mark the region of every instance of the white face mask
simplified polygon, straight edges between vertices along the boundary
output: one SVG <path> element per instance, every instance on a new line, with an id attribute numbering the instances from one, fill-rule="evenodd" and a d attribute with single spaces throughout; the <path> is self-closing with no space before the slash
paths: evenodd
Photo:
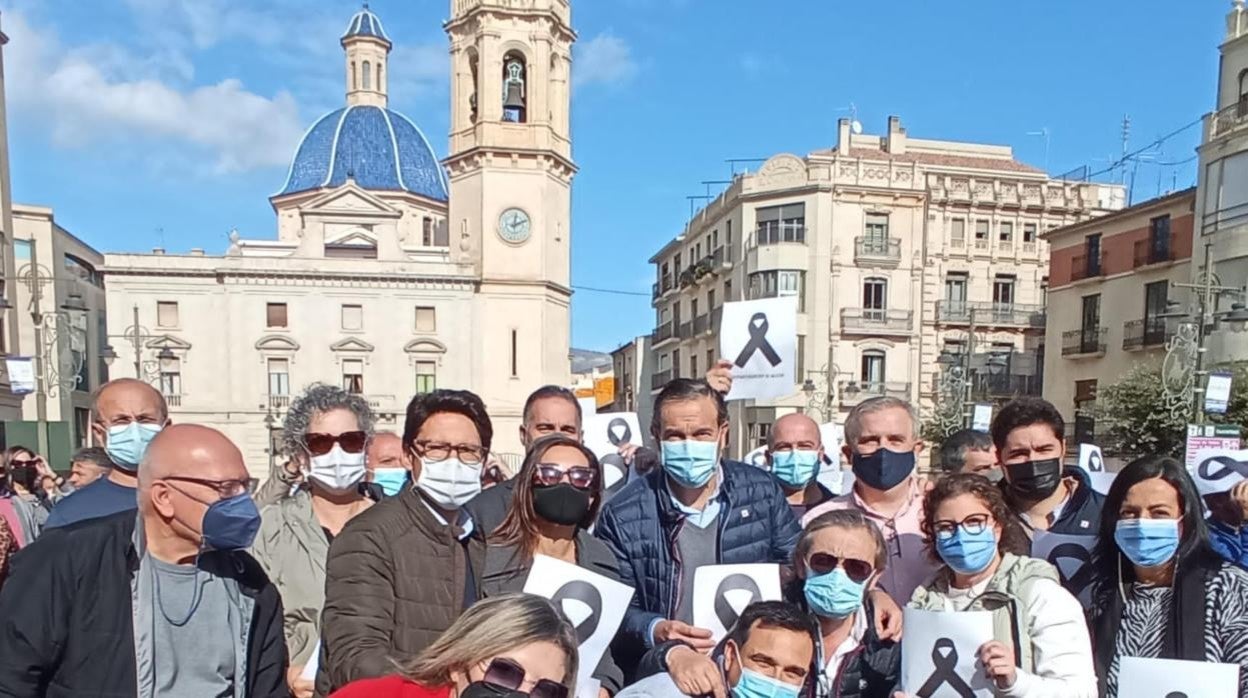
<path id="1" fill-rule="evenodd" d="M 329 490 L 341 493 L 354 488 L 363 478 L 366 472 L 365 453 L 349 453 L 344 451 L 339 444 L 335 443 L 331 451 L 311 458 L 308 469 L 308 476 Z"/>
<path id="2" fill-rule="evenodd" d="M 469 465 L 462 463 L 456 456 L 439 461 L 422 459 L 421 472 L 416 485 L 440 506 L 450 510 L 458 509 L 481 492 L 481 464 Z"/>

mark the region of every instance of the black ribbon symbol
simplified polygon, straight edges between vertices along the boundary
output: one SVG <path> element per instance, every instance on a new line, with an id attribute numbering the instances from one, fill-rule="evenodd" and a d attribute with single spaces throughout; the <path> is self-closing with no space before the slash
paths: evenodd
<path id="1" fill-rule="evenodd" d="M 626 419 L 617 417 L 611 420 L 607 427 L 607 437 L 610 443 L 614 446 L 619 446 L 630 442 L 632 434 L 630 425 Z M 616 436 L 617 427 L 622 427 L 621 436 Z"/>
<path id="2" fill-rule="evenodd" d="M 947 685 L 962 698 L 975 698 L 974 692 L 964 679 L 956 673 L 958 654 L 954 642 L 948 638 L 939 638 L 934 644 L 931 656 L 934 667 L 933 673 L 915 694 L 919 698 L 930 698 L 940 688 Z"/>
<path id="3" fill-rule="evenodd" d="M 597 629 L 602 610 L 602 599 L 601 594 L 595 586 L 583 580 L 573 580 L 560 587 L 551 598 L 552 603 L 562 612 L 564 600 L 571 599 L 585 604 L 591 609 L 591 613 L 574 627 L 578 638 L 578 644 L 582 644 L 592 636 Z"/>
<path id="4" fill-rule="evenodd" d="M 1102 472 L 1105 470 L 1101 453 L 1097 450 L 1092 450 L 1089 456 L 1088 463 L 1088 470 L 1092 472 Z"/>
<path id="5" fill-rule="evenodd" d="M 748 324 L 747 329 L 750 336 L 750 340 L 735 361 L 735 365 L 743 369 L 755 352 L 761 352 L 766 360 L 774 367 L 781 363 L 781 358 L 767 340 L 765 336 L 769 327 L 769 323 L 765 313 L 760 312 L 754 314 Z"/>
<path id="6" fill-rule="evenodd" d="M 1207 481 L 1216 481 L 1237 474 L 1248 479 L 1248 462 L 1238 461 L 1228 456 L 1213 456 L 1202 461 L 1198 468 L 1198 476 Z M 1213 464 L 1220 466 L 1216 471 L 1210 471 Z"/>
<path id="7" fill-rule="evenodd" d="M 1187 694 L 1179 691 L 1172 691 L 1165 696 L 1165 698 L 1188 698 Z"/>
<path id="8" fill-rule="evenodd" d="M 748 575 L 737 573 L 728 575 L 722 579 L 715 593 L 714 611 L 722 626 L 726 630 L 731 630 L 739 615 L 737 610 L 732 607 L 727 598 L 728 593 L 734 591 L 749 591 L 751 595 L 750 602 L 742 607 L 742 611 L 748 605 L 761 600 L 762 594 L 756 581 Z"/>
<path id="9" fill-rule="evenodd" d="M 1089 551 L 1081 545 L 1071 542 L 1066 542 L 1055 546 L 1048 554 L 1047 561 L 1056 567 L 1064 585 L 1071 594 L 1077 597 L 1090 585 L 1094 577 L 1094 571 L 1091 565 L 1091 556 Z M 1079 565 L 1074 574 L 1068 578 L 1057 563 L 1058 559 L 1071 559 L 1079 561 Z"/>

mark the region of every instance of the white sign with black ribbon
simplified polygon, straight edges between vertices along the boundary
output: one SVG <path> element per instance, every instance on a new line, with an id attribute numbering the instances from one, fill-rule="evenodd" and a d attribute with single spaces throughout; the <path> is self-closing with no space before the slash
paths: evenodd
<path id="1" fill-rule="evenodd" d="M 1100 447 L 1094 444 L 1082 443 L 1079 446 L 1079 467 L 1089 474 L 1089 478 L 1093 489 L 1101 494 L 1107 494 L 1117 474 L 1106 470 L 1103 454 Z"/>
<path id="2" fill-rule="evenodd" d="M 579 644 L 580 669 L 577 686 L 591 686 L 593 673 L 619 627 L 633 595 L 633 589 L 626 585 L 572 564 L 543 555 L 536 555 L 522 591 L 550 599 L 554 605 L 562 611 L 575 628 Z M 596 692 L 591 696 L 578 696 L 578 698 L 598 698 Z"/>
<path id="3" fill-rule="evenodd" d="M 1228 492 L 1238 483 L 1248 478 L 1248 449 L 1241 450 L 1219 449 L 1207 449 L 1198 451 L 1189 470 L 1200 496 Z"/>
<path id="4" fill-rule="evenodd" d="M 796 389 L 796 374 L 795 370 L 797 337 L 796 327 L 797 297 L 786 297 L 727 303 L 723 305 L 720 339 L 721 355 L 732 362 L 732 384 L 727 400 L 772 398 L 792 394 Z"/>
<path id="5" fill-rule="evenodd" d="M 628 467 L 619 453 L 619 447 L 625 444 L 644 445 L 643 434 L 637 414 L 632 412 L 611 412 L 585 416 L 583 422 L 584 443 L 599 459 L 603 467 L 605 488 L 610 488 L 626 477 L 628 472 Z"/>
<path id="6" fill-rule="evenodd" d="M 1118 696 L 1134 698 L 1236 698 L 1240 697 L 1239 684 L 1240 665 L 1234 664 L 1181 660 L 1121 657 L 1118 675 Z"/>
<path id="7" fill-rule="evenodd" d="M 905 608 L 903 612 L 902 663 L 902 685 L 905 695 L 926 698 L 989 698 L 994 694 L 984 667 L 978 659 L 979 647 L 993 639 L 992 613 L 987 611 L 941 612 Z"/>
<path id="8" fill-rule="evenodd" d="M 1045 560 L 1057 568 L 1063 587 L 1078 599 L 1085 608 L 1090 607 L 1091 585 L 1095 573 L 1091 563 L 1091 556 L 1097 540 L 1096 536 L 1069 535 L 1037 530 L 1032 541 L 1031 557 Z"/>
<path id="9" fill-rule="evenodd" d="M 775 564 L 743 564 L 739 565 L 714 565 L 699 567 L 695 573 L 693 593 L 693 625 L 711 631 L 716 643 L 727 634 L 746 607 L 756 601 L 781 600 L 781 590 L 779 566 Z"/>

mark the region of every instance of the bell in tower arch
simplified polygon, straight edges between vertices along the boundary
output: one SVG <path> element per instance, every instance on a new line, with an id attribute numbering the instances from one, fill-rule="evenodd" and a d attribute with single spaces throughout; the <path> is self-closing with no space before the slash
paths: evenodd
<path id="1" fill-rule="evenodd" d="M 504 64 L 503 101 L 503 120 L 507 122 L 522 123 L 526 121 L 525 65 L 523 59 L 513 54 L 508 54 Z"/>

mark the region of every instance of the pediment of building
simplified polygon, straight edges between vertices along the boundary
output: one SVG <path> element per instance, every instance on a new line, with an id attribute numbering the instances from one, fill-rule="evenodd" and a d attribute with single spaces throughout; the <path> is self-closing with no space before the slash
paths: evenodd
<path id="1" fill-rule="evenodd" d="M 349 337 L 334 343 L 330 347 L 333 352 L 352 352 L 365 353 L 374 351 L 375 346 L 361 339 L 354 337 Z"/>

